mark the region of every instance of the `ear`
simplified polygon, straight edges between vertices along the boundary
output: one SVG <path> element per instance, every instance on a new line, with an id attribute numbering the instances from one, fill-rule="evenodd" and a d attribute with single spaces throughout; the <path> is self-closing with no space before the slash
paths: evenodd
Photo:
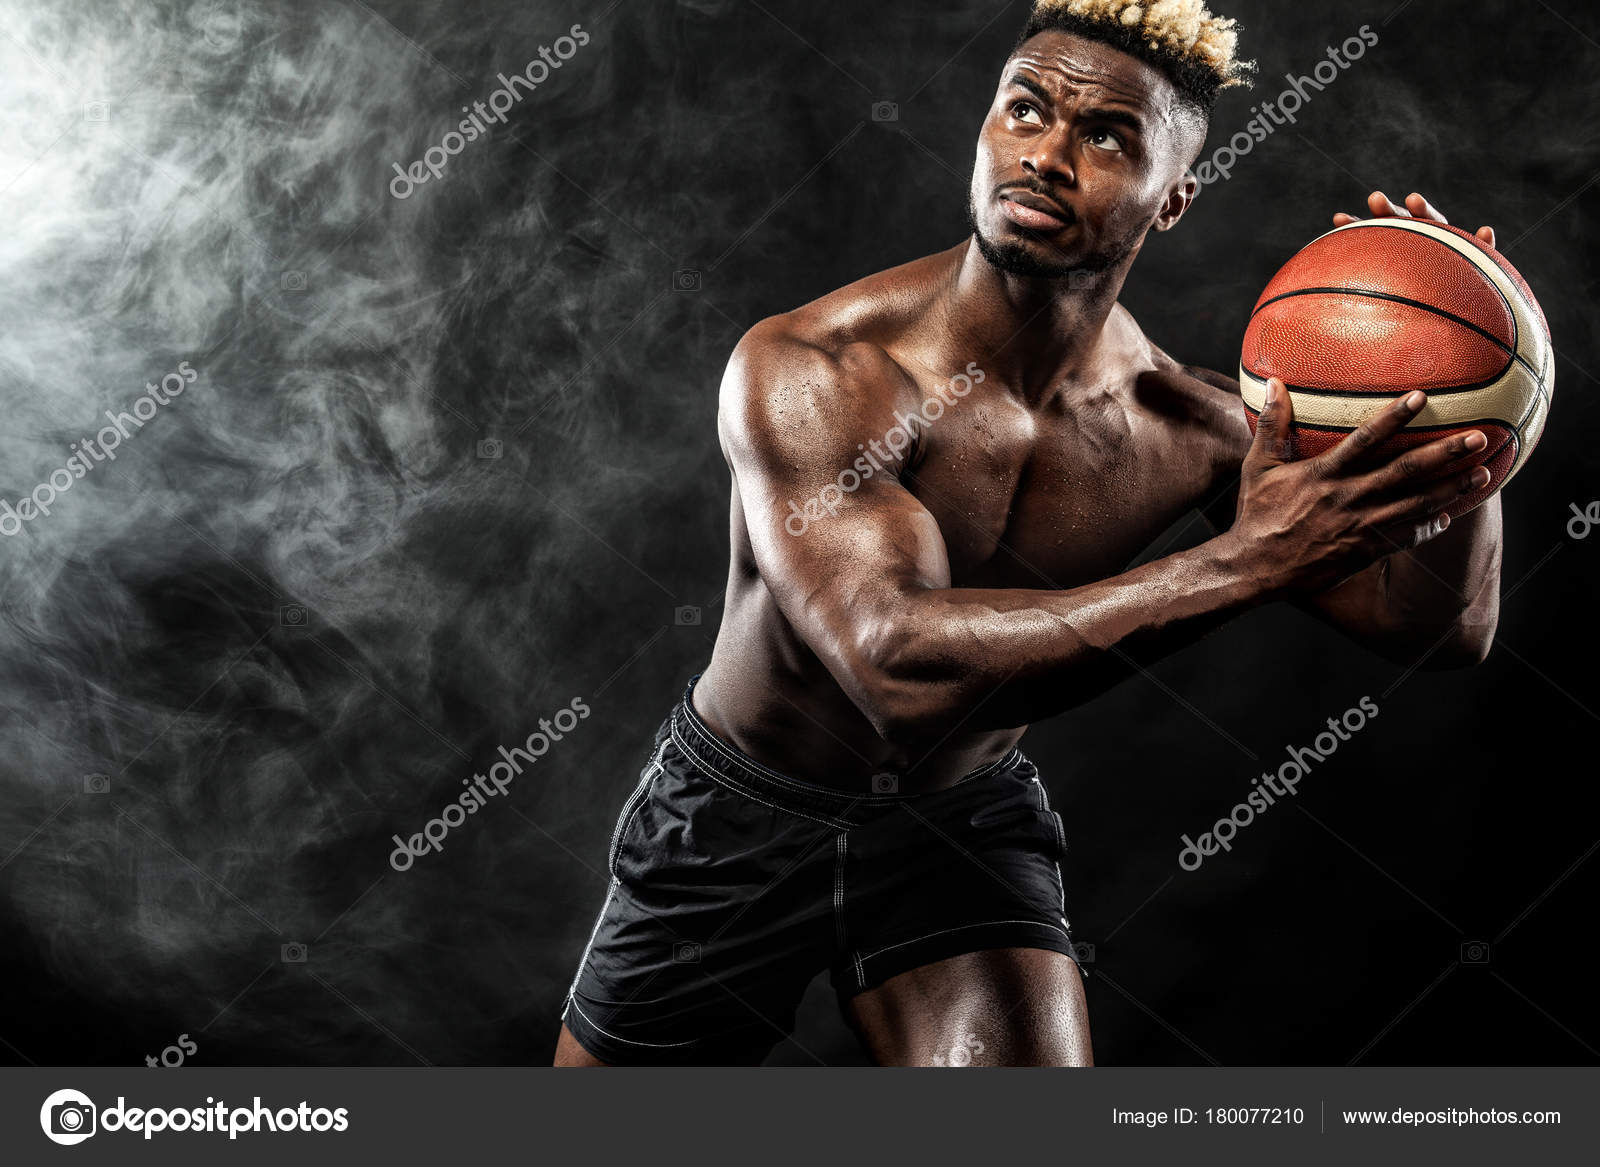
<path id="1" fill-rule="evenodd" d="M 1151 230 L 1161 232 L 1169 230 L 1175 226 L 1199 193 L 1200 184 L 1191 170 L 1186 169 L 1181 179 L 1169 192 L 1167 198 L 1152 225 Z"/>

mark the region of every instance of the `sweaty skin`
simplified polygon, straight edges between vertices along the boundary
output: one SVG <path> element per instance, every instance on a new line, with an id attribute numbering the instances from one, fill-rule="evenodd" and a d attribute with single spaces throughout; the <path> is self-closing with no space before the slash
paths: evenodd
<path id="1" fill-rule="evenodd" d="M 1419 391 L 1388 404 L 1326 455 L 1295 461 L 1286 441 L 1292 406 L 1278 381 L 1252 440 L 1233 378 L 1180 363 L 1150 341 L 1116 296 L 1148 233 L 1176 226 L 1198 191 L 1187 171 L 1204 141 L 1204 124 L 1156 68 L 1098 42 L 1050 31 L 1029 39 L 1008 62 L 979 138 L 970 198 L 974 235 L 953 248 L 870 277 L 752 328 L 735 349 L 721 388 L 718 434 L 732 474 L 730 577 L 714 656 L 692 694 L 695 708 L 715 734 L 780 773 L 865 795 L 888 772 L 902 793 L 939 789 L 1003 755 L 1031 723 L 1093 698 L 1131 673 L 1254 606 L 1288 599 L 1392 660 L 1434 668 L 1476 663 L 1487 654 L 1497 618 L 1502 516 L 1495 497 L 1452 524 L 1440 511 L 1488 477 L 1459 463 L 1486 443 L 1480 431 L 1440 440 L 1385 463 L 1368 452 L 1424 405 Z M 1082 982 L 1070 956 L 1011 947 L 971 953 L 911 970 L 851 999 L 846 1014 L 872 1058 L 884 1064 L 1079 1065 L 1093 1062 Z M 1123 571 L 1169 525 L 1197 509 L 1217 534 L 1197 547 Z M 1443 218 L 1415 194 L 1400 208 L 1374 191 L 1371 212 Z M 599 1065 L 562 1026 L 556 1065 Z M 889 437 L 917 412 L 935 419 L 904 445 Z M 834 483 L 833 513 L 806 506 Z M 862 474 L 856 489 L 837 490 L 842 470 Z"/>
<path id="2" fill-rule="evenodd" d="M 1386 494 L 1371 492 L 1372 465 L 1317 459 L 1317 474 L 1262 449 L 1234 513 L 1251 438 L 1233 378 L 1182 364 L 1153 344 L 1115 297 L 1148 231 L 1173 227 L 1196 193 L 1183 172 L 1204 139 L 1160 71 L 1109 47 L 1052 31 L 1029 40 L 1008 64 L 980 138 L 971 194 L 977 235 L 949 250 L 867 278 L 752 329 L 736 347 L 722 386 L 719 431 L 733 477 L 727 606 L 712 659 L 693 695 L 696 709 L 715 732 L 761 762 L 810 782 L 868 792 L 873 774 L 894 773 L 902 792 L 938 788 L 1004 754 L 1031 722 L 1091 699 L 1130 673 L 1263 601 L 1291 599 L 1392 659 L 1435 667 L 1472 663 L 1486 654 L 1497 611 L 1500 517 L 1494 497 L 1425 549 L 1447 522 L 1434 513 L 1482 478 L 1453 474 L 1426 494 L 1418 483 L 1484 443 L 1480 433 L 1437 442 L 1390 468 Z M 972 362 L 984 377 L 877 472 L 796 536 L 794 514 L 898 424 L 947 387 Z M 1214 528 L 1232 528 L 1196 548 L 1123 572 L 1122 568 L 1175 520 L 1206 504 Z M 1011 274 L 985 258 L 983 241 L 1017 267 L 1058 277 Z M 1288 423 L 1288 399 L 1269 408 L 1264 440 Z M 1388 433 L 1410 416 L 1402 402 L 1376 414 Z M 1374 435 L 1358 435 L 1340 445 L 1347 460 Z M 1374 195 L 1374 213 L 1407 212 Z"/>

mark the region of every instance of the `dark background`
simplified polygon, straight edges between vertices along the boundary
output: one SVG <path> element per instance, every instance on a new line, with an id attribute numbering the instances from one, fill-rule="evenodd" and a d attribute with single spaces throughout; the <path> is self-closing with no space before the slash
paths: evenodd
<path id="1" fill-rule="evenodd" d="M 0 553 L 0 1061 L 134 1064 L 189 1035 L 194 1064 L 547 1063 L 560 1002 L 604 891 L 605 842 L 661 718 L 709 654 L 727 564 L 727 480 L 715 438 L 715 390 L 730 347 L 758 319 L 959 240 L 974 139 L 1025 4 L 936 0 L 876 5 L 694 0 L 612 3 L 0 3 L 1 497 L 15 501 L 152 381 L 188 359 L 200 379 Z M 1439 674 L 1390 666 L 1284 606 L 1258 611 L 1026 738 L 1069 830 L 1068 906 L 1086 961 L 1096 1051 L 1102 1063 L 1592 1063 L 1600 1059 L 1600 1016 L 1587 959 L 1598 887 L 1593 604 L 1600 539 L 1568 535 L 1569 505 L 1600 497 L 1591 429 L 1600 20 L 1578 3 L 1237 3 L 1243 54 L 1261 62 L 1255 92 L 1222 98 L 1206 153 L 1365 23 L 1381 41 L 1143 252 L 1123 299 L 1155 341 L 1182 359 L 1232 371 L 1249 305 L 1279 264 L 1372 189 L 1420 190 L 1468 230 L 1486 222 L 1543 301 L 1559 353 L 1555 410 L 1539 452 L 1506 493 L 1505 597 L 1496 649 L 1480 668 Z M 1367 695 L 1381 715 L 1198 873 L 1178 869 L 1179 835 L 1207 830 L 1260 772 Z M 594 714 L 512 787 L 405 874 L 390 869 L 391 834 L 416 832 L 472 775 L 575 696 Z M 489 92 L 577 22 L 593 40 L 495 129 L 401 202 L 386 184 Z M 861 1061 L 820 983 L 777 1063 Z M 1169 534 L 1163 552 L 1200 539 L 1198 523 Z M 699 271 L 699 291 L 675 291 L 678 270 Z M 898 103 L 898 121 L 872 120 L 877 100 Z"/>

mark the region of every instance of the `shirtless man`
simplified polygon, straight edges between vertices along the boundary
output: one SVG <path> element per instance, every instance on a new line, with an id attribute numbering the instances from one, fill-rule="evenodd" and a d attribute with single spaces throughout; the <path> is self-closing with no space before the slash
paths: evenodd
<path id="1" fill-rule="evenodd" d="M 1475 664 L 1487 654 L 1497 617 L 1502 513 L 1495 497 L 1451 525 L 1442 508 L 1487 481 L 1480 431 L 1440 440 L 1389 462 L 1364 453 L 1421 409 L 1420 391 L 1390 402 L 1328 454 L 1295 461 L 1285 442 L 1292 406 L 1278 381 L 1253 439 L 1232 377 L 1179 363 L 1146 337 L 1116 296 L 1148 233 L 1176 227 L 1198 192 L 1192 174 L 1217 90 L 1240 80 L 1231 23 L 1206 13 L 1177 29 L 1122 21 L 1127 0 L 1040 0 L 1004 71 L 978 142 L 971 192 L 972 236 L 954 248 L 868 278 L 751 329 L 734 351 L 721 390 L 719 434 L 733 478 L 727 607 L 710 663 L 668 718 L 610 842 L 611 885 L 566 1002 L 556 1064 L 757 1063 L 792 1028 L 797 1001 L 816 973 L 830 968 L 844 1015 L 879 1064 L 1089 1064 L 1093 1059 L 1058 867 L 1064 836 L 1033 765 L 1016 747 L 1028 724 L 1079 704 L 1248 609 L 1277 599 L 1295 603 L 1394 661 L 1437 668 Z M 1200 508 L 1216 534 L 1192 549 L 1123 570 L 1160 532 Z M 1399 208 L 1375 191 L 1371 213 L 1441 217 L 1417 194 Z"/>

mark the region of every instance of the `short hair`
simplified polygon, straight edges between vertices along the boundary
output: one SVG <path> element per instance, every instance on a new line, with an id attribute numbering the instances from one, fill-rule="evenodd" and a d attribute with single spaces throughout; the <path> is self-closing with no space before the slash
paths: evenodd
<path id="1" fill-rule="evenodd" d="M 1181 98 L 1208 116 L 1221 89 L 1248 84 L 1256 62 L 1237 59 L 1237 21 L 1213 15 L 1202 0 L 1040 0 L 1036 0 L 1017 46 L 1043 31 L 1062 31 L 1105 43 L 1157 67 L 1170 79 Z"/>

